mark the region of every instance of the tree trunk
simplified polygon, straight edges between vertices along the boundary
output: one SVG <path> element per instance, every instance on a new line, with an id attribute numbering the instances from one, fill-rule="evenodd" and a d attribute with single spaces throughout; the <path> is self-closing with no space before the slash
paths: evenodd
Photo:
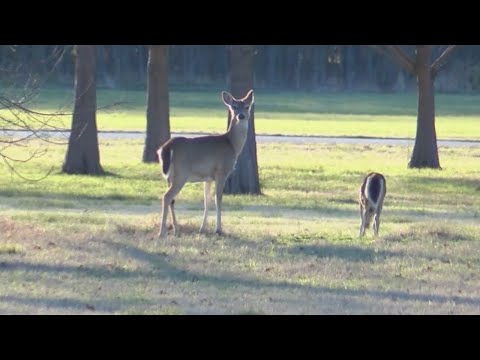
<path id="1" fill-rule="evenodd" d="M 409 168 L 440 168 L 438 153 L 435 125 L 434 81 L 434 77 L 432 73 L 430 63 L 431 59 L 432 45 L 418 45 L 415 69 L 418 89 L 418 111 L 416 136 L 414 148 L 411 159 L 409 163 Z"/>
<path id="2" fill-rule="evenodd" d="M 255 132 L 254 121 L 254 109 L 255 105 L 253 105 L 250 118 L 247 139 L 243 149 L 238 158 L 235 169 L 227 180 L 224 190 L 225 194 L 261 194 L 260 187 L 258 169 Z M 230 48 L 230 92 L 236 98 L 243 98 L 249 90 L 253 89 L 254 81 L 254 59 L 255 47 L 252 45 L 232 45 Z M 228 118 L 228 127 L 232 119 Z"/>
<path id="3" fill-rule="evenodd" d="M 159 162 L 157 151 L 170 137 L 169 110 L 168 75 L 168 45 L 149 45 L 149 55 L 147 67 L 148 74 L 147 85 L 147 122 L 146 137 L 143 155 L 143 162 Z"/>
<path id="4" fill-rule="evenodd" d="M 98 138 L 96 120 L 96 78 L 95 45 L 76 45 L 76 52 L 75 77 L 75 96 L 74 113 L 72 119 L 72 125 L 66 157 L 63 166 L 62 171 L 69 174 L 102 174 L 103 170 L 100 164 Z"/>

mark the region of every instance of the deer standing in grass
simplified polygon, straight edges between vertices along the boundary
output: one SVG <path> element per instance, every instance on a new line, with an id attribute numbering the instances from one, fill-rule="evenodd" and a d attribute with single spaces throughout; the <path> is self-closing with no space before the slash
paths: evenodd
<path id="1" fill-rule="evenodd" d="M 225 134 L 197 137 L 193 138 L 177 137 L 169 140 L 157 151 L 162 164 L 163 175 L 167 181 L 168 188 L 163 197 L 161 221 L 159 237 L 164 237 L 167 233 L 166 219 L 169 206 L 173 223 L 173 234 L 177 232 L 178 228 L 174 208 L 174 199 L 187 182 L 204 182 L 204 214 L 200 232 L 205 232 L 207 225 L 208 210 L 211 198 L 211 185 L 215 181 L 216 195 L 215 199 L 216 209 L 216 234 L 222 235 L 221 215 L 222 199 L 226 179 L 234 169 L 237 159 L 243 148 L 247 137 L 251 109 L 254 102 L 254 93 L 251 89 L 243 99 L 235 99 L 230 93 L 223 91 L 222 96 L 223 101 L 228 108 L 232 119 L 228 130 Z"/>
<path id="2" fill-rule="evenodd" d="M 378 236 L 380 224 L 380 217 L 386 192 L 386 181 L 383 175 L 379 173 L 371 172 L 364 179 L 360 189 L 359 199 L 361 220 L 360 233 L 360 237 L 364 236 L 367 228 L 369 228 L 372 219 L 374 216 L 374 223 L 373 225 L 375 238 Z"/>

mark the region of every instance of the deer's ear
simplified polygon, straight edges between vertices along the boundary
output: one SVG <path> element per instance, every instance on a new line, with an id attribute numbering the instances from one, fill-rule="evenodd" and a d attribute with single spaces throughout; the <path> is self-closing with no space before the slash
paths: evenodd
<path id="1" fill-rule="evenodd" d="M 243 101 L 251 105 L 254 103 L 254 94 L 253 89 L 251 89 L 244 98 Z"/>
<path id="2" fill-rule="evenodd" d="M 224 103 L 228 106 L 230 106 L 232 104 L 233 100 L 233 96 L 229 93 L 225 91 L 222 91 L 222 99 Z"/>

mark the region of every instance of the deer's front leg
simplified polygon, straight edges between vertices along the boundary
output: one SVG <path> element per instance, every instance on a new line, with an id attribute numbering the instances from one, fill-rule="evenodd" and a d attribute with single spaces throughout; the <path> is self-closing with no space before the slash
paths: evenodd
<path id="1" fill-rule="evenodd" d="M 215 199 L 216 209 L 216 229 L 215 233 L 218 235 L 222 235 L 223 234 L 221 222 L 222 200 L 224 187 L 225 185 L 225 177 L 223 176 L 218 176 L 216 180 L 216 195 Z"/>
<path id="2" fill-rule="evenodd" d="M 166 224 L 167 215 L 168 211 L 168 208 L 172 201 L 172 198 L 170 194 L 170 189 L 164 194 L 162 202 L 162 209 L 161 222 L 160 229 L 158 235 L 159 239 L 160 238 L 166 237 L 168 230 Z"/>
<path id="3" fill-rule="evenodd" d="M 204 232 L 206 231 L 207 223 L 208 212 L 211 199 L 211 188 L 212 182 L 208 181 L 204 183 L 204 215 L 202 224 L 200 228 L 200 232 Z"/>
<path id="4" fill-rule="evenodd" d="M 173 233 L 175 236 L 178 232 L 178 223 L 176 219 L 175 211 L 174 206 L 175 200 L 173 199 L 170 204 L 170 209 L 172 220 Z"/>

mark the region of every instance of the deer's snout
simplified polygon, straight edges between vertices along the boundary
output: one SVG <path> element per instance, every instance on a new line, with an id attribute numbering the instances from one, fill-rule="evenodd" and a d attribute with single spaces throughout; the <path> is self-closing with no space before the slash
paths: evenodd
<path id="1" fill-rule="evenodd" d="M 245 119 L 245 115 L 242 113 L 238 115 L 239 120 L 241 120 Z"/>

